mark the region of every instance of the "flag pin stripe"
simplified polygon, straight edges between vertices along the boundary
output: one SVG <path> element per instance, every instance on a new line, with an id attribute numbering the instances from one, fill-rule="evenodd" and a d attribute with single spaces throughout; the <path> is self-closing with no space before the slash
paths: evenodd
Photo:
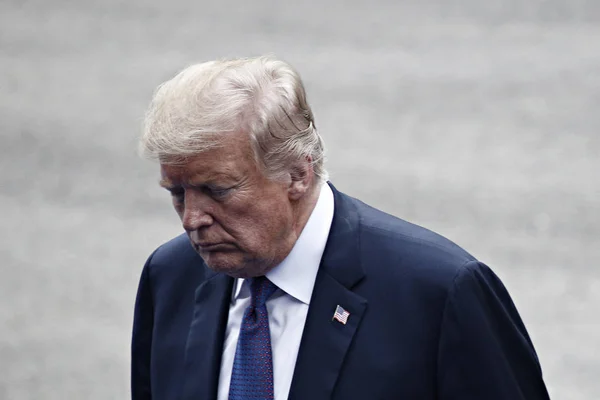
<path id="1" fill-rule="evenodd" d="M 336 320 L 344 325 L 347 323 L 348 318 L 350 315 L 350 313 L 344 309 L 344 308 L 339 305 L 337 305 L 336 309 L 333 316 L 332 321 Z"/>

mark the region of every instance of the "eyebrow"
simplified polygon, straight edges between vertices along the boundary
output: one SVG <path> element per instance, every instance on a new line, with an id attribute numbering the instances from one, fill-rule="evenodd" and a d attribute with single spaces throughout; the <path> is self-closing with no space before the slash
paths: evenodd
<path id="1" fill-rule="evenodd" d="M 240 182 L 232 176 L 228 174 L 224 173 L 215 173 L 206 180 L 206 182 L 201 183 L 200 186 L 209 185 L 216 179 L 223 178 L 226 180 L 231 180 L 237 183 Z M 172 181 L 167 178 L 163 178 L 159 180 L 159 185 L 164 188 L 170 190 L 181 187 L 183 185 L 173 183 Z M 187 183 L 192 186 L 198 186 L 193 184 Z"/>
<path id="2" fill-rule="evenodd" d="M 164 178 L 159 181 L 159 185 L 164 188 L 168 190 L 172 189 L 176 187 L 170 180 Z"/>

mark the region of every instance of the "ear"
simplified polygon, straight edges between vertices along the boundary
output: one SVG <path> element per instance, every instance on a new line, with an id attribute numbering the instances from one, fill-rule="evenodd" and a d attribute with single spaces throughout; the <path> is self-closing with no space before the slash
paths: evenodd
<path id="1" fill-rule="evenodd" d="M 309 155 L 307 158 L 296 163 L 292 167 L 290 171 L 290 178 L 291 178 L 288 189 L 288 195 L 291 200 L 298 200 L 308 192 L 314 179 L 314 172 L 312 166 L 312 159 Z"/>

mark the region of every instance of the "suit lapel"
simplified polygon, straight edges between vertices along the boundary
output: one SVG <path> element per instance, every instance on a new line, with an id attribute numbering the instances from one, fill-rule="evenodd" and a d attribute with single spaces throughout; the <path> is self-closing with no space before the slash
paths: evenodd
<path id="1" fill-rule="evenodd" d="M 351 290 L 365 277 L 360 261 L 359 218 L 350 198 L 338 192 L 330 185 L 334 193 L 335 211 L 327 243 L 316 280 L 299 351 L 289 396 L 289 400 L 324 400 L 332 397 L 346 355 L 367 307 L 367 301 Z M 350 313 L 346 325 L 332 319 L 338 304 Z"/>
<path id="2" fill-rule="evenodd" d="M 348 290 L 331 277 L 326 275 L 318 277 L 311 303 L 319 306 L 311 306 L 309 310 L 292 382 L 289 400 L 322 400 L 331 398 L 339 374 L 346 354 L 365 311 L 367 304 L 365 300 Z M 332 319 L 338 304 L 350 313 L 346 325 Z"/>
<path id="3" fill-rule="evenodd" d="M 183 382 L 182 400 L 207 400 L 216 399 L 217 393 L 223 342 L 226 328 L 233 279 L 223 274 L 219 274 L 209 271 L 210 277 L 196 289 L 194 312 L 188 336 L 185 355 L 185 372 Z"/>

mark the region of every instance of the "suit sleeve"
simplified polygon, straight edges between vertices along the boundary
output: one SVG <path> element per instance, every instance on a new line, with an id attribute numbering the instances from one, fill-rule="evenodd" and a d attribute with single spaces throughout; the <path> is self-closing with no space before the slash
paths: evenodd
<path id="1" fill-rule="evenodd" d="M 131 390 L 132 400 L 151 400 L 151 379 L 150 368 L 152 337 L 154 318 L 154 310 L 149 271 L 152 256 L 150 256 L 143 269 L 139 283 L 135 305 L 132 336 L 131 355 Z"/>
<path id="2" fill-rule="evenodd" d="M 441 327 L 439 347 L 438 374 L 439 400 L 462 400 L 475 399 L 498 400 L 548 400 L 549 396 L 543 381 L 541 368 L 535 350 L 524 325 L 513 302 L 501 281 L 488 267 L 481 263 L 474 261 L 463 266 L 457 274 L 448 296 Z"/>

